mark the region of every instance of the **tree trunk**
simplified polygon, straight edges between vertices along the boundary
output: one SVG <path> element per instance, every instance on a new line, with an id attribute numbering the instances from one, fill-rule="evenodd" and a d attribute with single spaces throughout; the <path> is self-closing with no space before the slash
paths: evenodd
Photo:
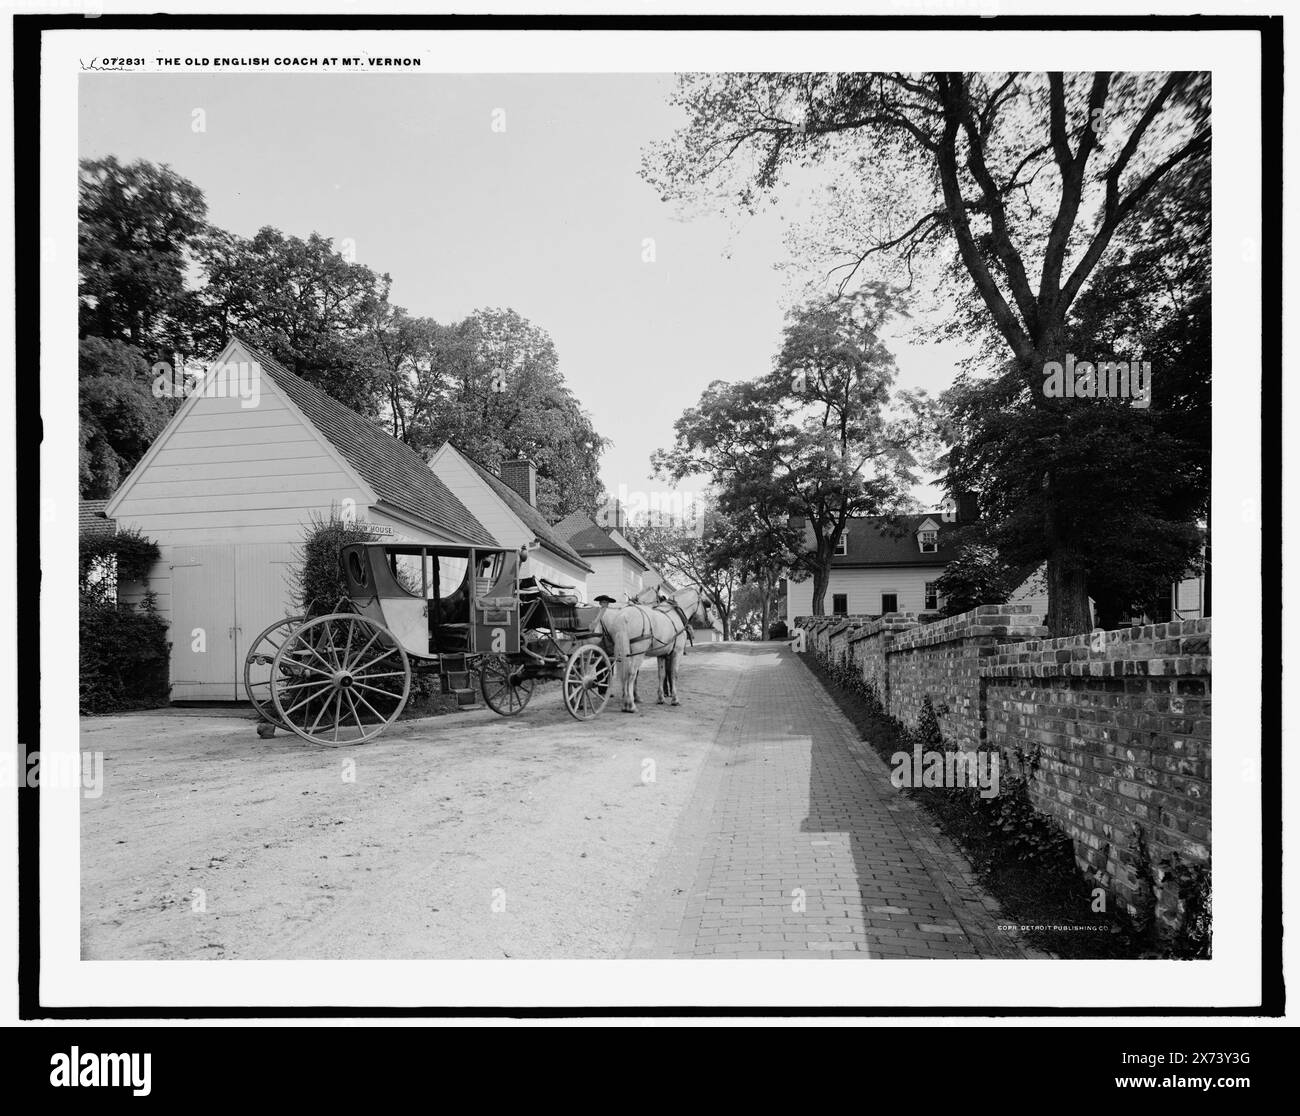
<path id="1" fill-rule="evenodd" d="M 1087 588 L 1086 570 L 1079 565 L 1070 552 L 1059 526 L 1056 513 L 1056 496 L 1059 486 L 1054 467 L 1049 466 L 1043 481 L 1045 503 L 1044 532 L 1048 545 L 1046 572 L 1048 603 L 1045 622 L 1051 636 L 1055 638 L 1079 634 L 1092 629 L 1092 619 Z M 1053 326 L 1045 331 L 1050 344 L 1044 359 L 1063 361 L 1065 354 L 1061 343 L 1061 326 Z M 1041 392 L 1041 381 L 1036 387 L 1033 382 L 1034 369 L 1030 366 L 1027 371 L 1031 392 Z M 1040 396 L 1036 401 L 1041 404 L 1045 401 Z"/>
<path id="2" fill-rule="evenodd" d="M 812 583 L 812 616 L 821 616 L 825 615 L 825 597 L 829 582 L 829 562 L 818 566 L 813 572 Z"/>
<path id="3" fill-rule="evenodd" d="M 770 606 L 767 579 L 765 575 L 760 575 L 759 579 L 761 619 L 761 628 L 759 639 L 766 640 L 769 634 Z"/>
<path id="4" fill-rule="evenodd" d="M 1046 574 L 1048 593 L 1048 612 L 1046 623 L 1052 637 L 1063 637 L 1089 631 L 1091 627 L 1086 571 L 1075 564 L 1066 561 L 1058 555 L 1049 556 L 1046 566 Z"/>

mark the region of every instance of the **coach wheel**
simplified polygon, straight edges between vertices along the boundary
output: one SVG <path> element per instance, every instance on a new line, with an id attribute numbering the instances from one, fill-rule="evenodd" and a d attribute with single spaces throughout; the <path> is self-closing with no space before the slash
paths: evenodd
<path id="1" fill-rule="evenodd" d="M 322 746 L 356 745 L 373 740 L 399 717 L 410 693 L 411 669 L 405 650 L 388 629 L 362 615 L 338 613 L 311 619 L 287 636 L 272 665 L 271 698 L 280 721 L 302 738 Z"/>

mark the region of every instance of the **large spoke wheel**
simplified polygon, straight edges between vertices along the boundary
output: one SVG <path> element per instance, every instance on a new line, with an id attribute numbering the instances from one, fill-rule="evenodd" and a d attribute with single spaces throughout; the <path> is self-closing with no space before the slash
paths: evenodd
<path id="1" fill-rule="evenodd" d="M 266 730 L 267 736 L 274 732 L 274 727 L 288 728 L 276 712 L 271 695 L 271 669 L 278 651 L 293 631 L 305 621 L 306 617 L 296 616 L 283 619 L 269 626 L 258 635 L 249 648 L 244 665 L 244 686 L 247 697 L 264 724 L 272 727 Z"/>
<path id="2" fill-rule="evenodd" d="M 504 716 L 512 716 L 522 712 L 532 696 L 535 684 L 535 679 L 523 677 L 524 667 L 520 664 L 512 664 L 504 657 L 492 655 L 484 658 L 480 667 L 480 688 L 485 702 L 493 711 Z"/>
<path id="3" fill-rule="evenodd" d="M 580 720 L 589 720 L 601 712 L 608 700 L 613 678 L 613 663 L 602 646 L 591 644 L 579 648 L 570 655 L 565 666 L 562 680 L 564 703 L 571 715 Z"/>
<path id="4" fill-rule="evenodd" d="M 409 695 L 411 671 L 406 652 L 388 629 L 363 616 L 352 614 L 331 614 L 305 622 L 287 637 L 274 658 L 271 671 L 271 698 L 278 720 L 307 741 L 324 746 L 357 745 L 374 739 L 400 716 Z"/>

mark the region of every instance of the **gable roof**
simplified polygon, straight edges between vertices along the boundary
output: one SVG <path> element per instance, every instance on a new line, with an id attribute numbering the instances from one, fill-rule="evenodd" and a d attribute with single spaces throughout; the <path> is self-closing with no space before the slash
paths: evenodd
<path id="1" fill-rule="evenodd" d="M 542 514 L 494 472 L 471 457 L 453 443 L 449 443 L 476 473 L 507 505 L 512 513 L 527 526 L 546 549 L 584 570 L 591 572 L 591 568 L 557 530 L 550 525 Z"/>
<path id="2" fill-rule="evenodd" d="M 382 430 L 377 424 L 338 402 L 236 336 L 238 342 L 333 447 L 382 500 L 400 510 L 462 537 L 468 543 L 495 547 L 501 545 L 436 476 L 421 455 L 405 443 Z"/>
<path id="3" fill-rule="evenodd" d="M 105 511 L 109 499 L 84 499 L 79 501 L 79 537 L 113 534 L 117 531 L 115 520 L 107 517 Z"/>
<path id="4" fill-rule="evenodd" d="M 893 521 L 883 516 L 851 518 L 846 525 L 846 555 L 833 557 L 831 569 L 880 566 L 943 566 L 952 561 L 956 553 L 949 543 L 950 534 L 943 530 L 943 525 L 928 514 L 901 516 Z M 937 531 L 938 551 L 933 553 L 920 552 L 916 534 L 928 519 Z"/>
<path id="5" fill-rule="evenodd" d="M 569 545 L 584 557 L 620 556 L 628 558 L 645 569 L 649 569 L 649 563 L 631 548 L 620 545 L 587 513 L 575 512 L 561 520 L 553 527 L 556 533 L 567 539 Z"/>
<path id="6" fill-rule="evenodd" d="M 624 533 L 613 527 L 609 532 L 611 540 L 622 547 L 649 570 L 654 568 L 649 559 L 643 554 L 639 550 Z"/>

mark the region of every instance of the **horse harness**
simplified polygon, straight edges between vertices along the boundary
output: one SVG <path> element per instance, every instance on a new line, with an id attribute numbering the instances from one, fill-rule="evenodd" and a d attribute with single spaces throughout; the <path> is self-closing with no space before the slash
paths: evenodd
<path id="1" fill-rule="evenodd" d="M 646 618 L 641 609 L 651 609 L 666 615 L 673 611 L 681 621 L 689 643 L 693 646 L 693 637 L 688 619 L 684 611 L 676 601 L 669 598 L 654 606 L 640 605 L 636 607 L 643 626 L 641 634 L 634 637 L 629 635 L 629 653 L 634 654 L 645 654 L 654 642 L 653 632 L 645 629 Z M 641 643 L 647 644 L 645 651 L 638 651 L 634 646 Z M 674 632 L 673 640 L 681 633 Z"/>

